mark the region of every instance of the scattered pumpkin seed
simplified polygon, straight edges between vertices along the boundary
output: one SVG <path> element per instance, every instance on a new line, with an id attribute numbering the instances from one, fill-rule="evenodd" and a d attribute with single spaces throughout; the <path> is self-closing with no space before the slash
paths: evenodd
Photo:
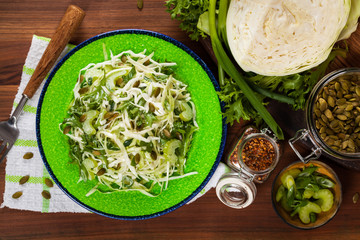
<path id="1" fill-rule="evenodd" d="M 51 179 L 47 178 L 44 179 L 45 184 L 49 187 L 53 187 L 53 183 Z"/>
<path id="2" fill-rule="evenodd" d="M 142 10 L 143 8 L 143 0 L 137 0 L 137 6 L 139 10 Z"/>
<path id="3" fill-rule="evenodd" d="M 23 193 L 22 191 L 17 191 L 19 192 L 15 192 L 12 196 L 12 198 L 17 199 L 21 197 Z"/>
<path id="4" fill-rule="evenodd" d="M 25 175 L 27 176 L 23 176 L 19 181 L 19 184 L 23 185 L 24 184 L 28 181 L 30 176 L 29 175 Z"/>
<path id="5" fill-rule="evenodd" d="M 24 154 L 23 158 L 26 159 L 31 159 L 33 157 L 33 153 L 32 152 L 28 152 Z"/>
<path id="6" fill-rule="evenodd" d="M 353 203 L 356 204 L 358 202 L 359 198 L 359 194 L 357 191 L 353 196 Z"/>
<path id="7" fill-rule="evenodd" d="M 48 201 L 51 197 L 51 195 L 49 191 L 45 190 L 43 190 L 41 194 L 42 194 L 43 198 L 47 199 Z"/>

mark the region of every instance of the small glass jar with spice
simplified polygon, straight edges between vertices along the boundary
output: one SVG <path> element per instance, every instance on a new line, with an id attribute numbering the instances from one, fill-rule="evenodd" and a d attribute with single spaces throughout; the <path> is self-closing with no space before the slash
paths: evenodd
<path id="1" fill-rule="evenodd" d="M 219 199 L 227 206 L 235 208 L 244 208 L 250 205 L 255 199 L 257 191 L 256 188 L 255 183 L 263 183 L 278 163 L 280 155 L 280 146 L 274 137 L 270 137 L 270 132 L 266 129 L 261 131 L 251 125 L 244 128 L 241 133 L 239 138 L 235 143 L 226 160 L 227 165 L 232 168 L 234 172 L 225 174 L 221 177 L 216 187 L 216 193 Z"/>

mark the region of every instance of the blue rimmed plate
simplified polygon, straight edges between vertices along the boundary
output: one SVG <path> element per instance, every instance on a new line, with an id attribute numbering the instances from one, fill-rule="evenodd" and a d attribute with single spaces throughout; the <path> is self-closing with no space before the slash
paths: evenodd
<path id="1" fill-rule="evenodd" d="M 119 30 L 98 35 L 85 41 L 72 50 L 57 64 L 47 80 L 41 94 L 38 106 L 36 120 L 36 130 L 39 149 L 46 168 L 57 185 L 72 199 L 85 208 L 101 215 L 118 219 L 134 220 L 151 218 L 165 214 L 185 204 L 201 191 L 216 170 L 222 155 L 226 137 L 226 126 L 221 114 L 221 106 L 216 92 L 219 87 L 211 72 L 202 60 L 191 50 L 181 43 L 163 34 L 144 30 Z M 103 49 L 103 44 L 115 54 L 128 50 L 140 52 L 146 49 L 148 53 L 154 52 L 154 58 L 161 62 L 166 61 L 176 62 L 177 66 L 175 78 L 186 83 L 197 111 L 197 121 L 199 128 L 194 137 L 186 165 L 186 172 L 196 171 L 198 174 L 171 181 L 167 189 L 156 197 L 149 197 L 135 191 L 125 192 L 117 192 L 110 194 L 103 194 L 96 192 L 88 197 L 84 196 L 96 184 L 95 180 L 78 183 L 79 173 L 77 165 L 69 164 L 70 159 L 68 155 L 69 149 L 67 138 L 59 129 L 59 125 L 67 115 L 67 109 L 73 97 L 72 91 L 77 80 L 79 70 L 91 63 L 104 62 Z"/>

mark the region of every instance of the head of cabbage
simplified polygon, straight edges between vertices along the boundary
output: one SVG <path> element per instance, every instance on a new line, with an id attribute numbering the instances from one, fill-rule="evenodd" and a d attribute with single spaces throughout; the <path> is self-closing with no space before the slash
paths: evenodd
<path id="1" fill-rule="evenodd" d="M 231 0 L 227 16 L 227 21 L 226 25 L 228 45 L 235 60 L 244 71 L 248 71 L 263 75 L 272 76 L 281 76 L 293 74 L 305 71 L 314 67 L 326 60 L 336 42 L 349 37 L 357 28 L 358 18 L 360 14 L 360 0 L 252 0 Z"/>

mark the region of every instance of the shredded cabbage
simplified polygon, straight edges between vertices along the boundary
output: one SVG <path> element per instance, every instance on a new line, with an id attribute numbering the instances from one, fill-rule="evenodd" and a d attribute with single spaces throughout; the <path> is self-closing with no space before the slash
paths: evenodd
<path id="1" fill-rule="evenodd" d="M 138 191 L 148 196 L 156 196 L 166 189 L 170 180 L 193 175 L 197 172 L 185 173 L 186 156 L 191 144 L 193 134 L 198 128 L 196 121 L 196 111 L 186 84 L 174 78 L 173 71 L 176 64 L 167 62 L 159 63 L 153 59 L 154 52 L 146 56 L 146 51 L 135 53 L 129 50 L 116 55 L 108 55 L 104 46 L 105 61 L 100 63 L 92 63 L 80 70 L 78 81 L 73 90 L 74 98 L 69 107 L 69 116 L 60 125 L 60 129 L 69 137 L 70 155 L 73 161 L 79 165 L 80 175 L 79 181 L 95 180 L 99 182 L 88 192 L 87 196 L 97 191 L 108 193 L 116 191 Z M 157 191 L 153 186 L 159 186 Z"/>

